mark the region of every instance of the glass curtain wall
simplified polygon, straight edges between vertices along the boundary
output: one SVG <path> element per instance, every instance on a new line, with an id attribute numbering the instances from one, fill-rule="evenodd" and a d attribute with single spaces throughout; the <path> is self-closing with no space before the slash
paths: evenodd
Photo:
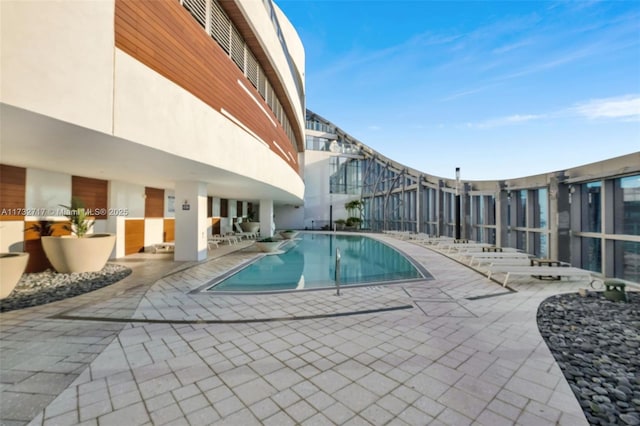
<path id="1" fill-rule="evenodd" d="M 560 172 L 549 178 L 546 185 L 538 179 L 531 179 L 531 187 L 523 187 L 530 179 L 524 178 L 516 180 L 517 187 L 510 188 L 511 182 L 501 182 L 492 189 L 485 184 L 466 183 L 462 201 L 468 216 L 463 212 L 463 237 L 495 244 L 498 232 L 503 246 L 514 247 L 541 258 L 560 255 L 575 266 L 636 282 L 640 281 L 640 174 L 605 177 L 595 180 L 582 171 L 586 180 L 578 181 L 579 175 L 570 179 Z M 387 159 L 338 131 L 336 127 L 308 117 L 307 126 L 319 133 L 307 138 L 307 149 L 325 151 L 332 156 L 330 166 L 330 193 L 359 195 L 364 204 L 363 213 L 363 227 L 372 231 L 397 230 L 426 233 L 433 236 L 455 236 L 455 202 L 454 181 L 417 173 Z M 558 229 L 550 229 L 551 218 L 565 221 L 567 229 L 571 230 L 567 240 L 558 241 Z M 561 249 L 556 246 L 570 240 L 570 247 Z"/>
<path id="2" fill-rule="evenodd" d="M 635 175 L 616 179 L 613 182 L 613 199 L 614 233 L 634 237 L 640 236 L 640 175 Z M 640 242 L 636 241 L 622 241 L 616 240 L 614 243 L 614 266 L 615 276 L 624 279 L 636 282 L 640 282 Z"/>
<path id="3" fill-rule="evenodd" d="M 338 156 L 334 156 L 330 158 L 330 193 L 335 194 L 360 194 L 362 191 L 362 184 L 361 161 L 357 159 L 349 158 Z"/>
<path id="4" fill-rule="evenodd" d="M 531 236 L 533 241 L 533 254 L 538 257 L 547 258 L 549 254 L 548 241 L 548 192 L 547 188 L 541 188 L 532 191 L 532 195 L 534 204 L 533 219 Z"/>
<path id="5" fill-rule="evenodd" d="M 495 211 L 496 205 L 494 195 L 473 195 L 469 197 L 471 216 L 471 238 L 480 242 L 492 244 L 496 244 L 496 215 Z"/>
<path id="6" fill-rule="evenodd" d="M 601 218 L 602 217 L 601 206 L 602 181 L 585 183 L 581 185 L 581 205 L 582 203 L 580 231 L 587 233 L 601 233 L 602 229 Z M 602 272 L 602 241 L 601 237 L 582 236 L 581 239 L 581 267 L 595 272 Z"/>

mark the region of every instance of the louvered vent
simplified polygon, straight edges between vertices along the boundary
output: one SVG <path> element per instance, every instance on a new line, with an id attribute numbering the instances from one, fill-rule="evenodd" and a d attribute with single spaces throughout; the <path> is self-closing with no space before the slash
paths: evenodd
<path id="1" fill-rule="evenodd" d="M 263 99 L 266 99 L 266 77 L 264 73 L 260 67 L 258 70 L 258 84 L 257 88 Z"/>
<path id="2" fill-rule="evenodd" d="M 218 42 L 225 52 L 229 53 L 231 42 L 230 38 L 231 32 L 231 23 L 229 19 L 216 1 L 211 1 L 211 37 Z"/>
<path id="3" fill-rule="evenodd" d="M 249 80 L 250 80 L 254 87 L 258 88 L 258 64 L 255 58 L 247 48 L 247 52 L 246 75 Z"/>
<path id="4" fill-rule="evenodd" d="M 266 99 L 267 103 L 272 111 L 275 111 L 274 97 L 274 93 L 272 88 L 270 84 L 268 82 L 267 85 L 267 97 Z"/>
<path id="5" fill-rule="evenodd" d="M 206 0 L 184 0 L 183 5 L 203 28 L 207 27 L 206 26 Z"/>
<path id="6" fill-rule="evenodd" d="M 244 63 L 245 65 L 244 43 L 241 37 L 234 27 L 231 34 L 231 58 L 241 70 L 245 70 Z"/>
<path id="7" fill-rule="evenodd" d="M 218 0 L 178 0 L 179 2 L 225 51 L 262 96 L 284 129 L 290 140 L 294 140 L 293 130 L 283 109 L 264 71 L 222 8 Z M 206 15 L 209 7 L 209 16 Z"/>

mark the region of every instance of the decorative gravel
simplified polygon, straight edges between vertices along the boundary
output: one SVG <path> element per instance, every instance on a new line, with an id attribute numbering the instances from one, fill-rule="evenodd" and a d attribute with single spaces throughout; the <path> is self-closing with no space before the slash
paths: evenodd
<path id="1" fill-rule="evenodd" d="M 43 272 L 24 274 L 15 288 L 9 296 L 0 301 L 0 312 L 8 311 L 45 304 L 90 292 L 112 284 L 121 280 L 131 273 L 131 269 L 120 265 L 108 264 L 101 270 L 97 272 L 64 274 L 49 270 Z"/>
<path id="2" fill-rule="evenodd" d="M 590 424 L 595 425 L 640 425 L 640 292 L 627 292 L 629 302 L 613 302 L 606 299 L 601 292 L 589 292 L 585 298 L 575 294 L 566 294 L 550 297 L 540 305 L 537 315 L 538 327 L 578 400 Z"/>

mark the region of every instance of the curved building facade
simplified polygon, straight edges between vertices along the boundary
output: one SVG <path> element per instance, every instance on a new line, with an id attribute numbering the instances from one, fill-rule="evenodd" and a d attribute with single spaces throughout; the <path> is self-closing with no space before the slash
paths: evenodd
<path id="1" fill-rule="evenodd" d="M 120 257 L 164 241 L 175 241 L 176 260 L 198 260 L 206 257 L 208 235 L 233 231 L 233 223 L 253 214 L 270 231 L 275 206 L 302 204 L 304 189 L 300 161 L 305 142 L 304 48 L 291 24 L 271 0 L 255 2 L 208 0 L 165 0 L 150 2 L 110 0 L 98 2 L 1 2 L 1 143 L 1 251 L 28 249 L 30 243 L 24 232 L 32 222 L 63 219 L 59 205 L 68 205 L 72 197 L 78 197 L 96 214 L 95 232 L 112 232 L 118 235 L 114 257 Z"/>
<path id="2" fill-rule="evenodd" d="M 307 110 L 306 128 L 305 175 L 307 190 L 305 197 L 305 215 L 300 227 L 333 229 L 336 220 L 343 220 L 355 214 L 361 216 L 363 228 L 375 231 L 392 230 L 455 237 L 489 243 L 502 247 L 514 247 L 539 257 L 556 259 L 611 277 L 640 282 L 640 152 L 574 168 L 538 175 L 498 181 L 469 181 L 443 178 L 409 168 L 373 150 L 321 116 Z M 353 200 L 362 200 L 362 211 L 347 210 L 344 205 Z"/>

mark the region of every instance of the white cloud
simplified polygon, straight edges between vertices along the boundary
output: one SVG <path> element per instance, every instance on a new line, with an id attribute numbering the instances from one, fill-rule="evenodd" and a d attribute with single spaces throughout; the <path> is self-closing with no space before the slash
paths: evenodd
<path id="1" fill-rule="evenodd" d="M 625 96 L 597 99 L 578 104 L 570 110 L 573 112 L 589 119 L 619 119 L 627 121 L 640 121 L 640 95 L 627 95 Z"/>
<path id="2" fill-rule="evenodd" d="M 500 55 L 518 49 L 530 46 L 534 44 L 533 40 L 529 39 L 525 39 L 493 49 L 492 53 Z"/>
<path id="3" fill-rule="evenodd" d="M 514 114 L 509 116 L 501 117 L 480 122 L 476 123 L 468 123 L 466 127 L 475 128 L 490 128 L 506 126 L 519 124 L 535 120 L 541 119 L 546 117 L 546 115 L 527 114 L 527 115 Z"/>
<path id="4" fill-rule="evenodd" d="M 536 120 L 545 119 L 560 119 L 568 117 L 582 117 L 590 120 L 605 119 L 611 119 L 621 121 L 640 121 L 640 95 L 626 95 L 622 96 L 596 99 L 578 103 L 571 107 L 541 114 L 515 114 L 507 116 L 489 119 L 484 121 L 466 123 L 466 127 L 470 128 L 483 129 L 501 127 L 520 124 Z"/>

